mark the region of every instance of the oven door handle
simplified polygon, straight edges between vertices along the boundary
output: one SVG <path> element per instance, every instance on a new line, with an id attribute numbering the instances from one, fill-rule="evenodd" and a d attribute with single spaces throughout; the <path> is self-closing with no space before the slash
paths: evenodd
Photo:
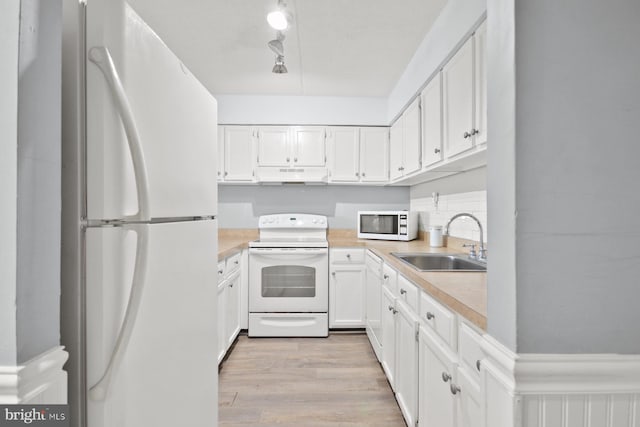
<path id="1" fill-rule="evenodd" d="M 280 255 L 295 256 L 320 255 L 328 255 L 328 248 L 261 248 L 250 248 L 248 253 L 264 256 Z"/>

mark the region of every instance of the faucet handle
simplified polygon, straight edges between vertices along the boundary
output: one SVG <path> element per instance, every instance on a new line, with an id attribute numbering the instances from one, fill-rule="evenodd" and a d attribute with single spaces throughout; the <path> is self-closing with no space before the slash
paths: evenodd
<path id="1" fill-rule="evenodd" d="M 477 256 L 475 248 L 476 245 L 474 244 L 463 244 L 463 247 L 468 247 L 470 248 L 468 256 L 473 259 L 477 259 Z"/>
<path id="2" fill-rule="evenodd" d="M 480 248 L 478 255 L 478 259 L 486 261 L 487 255 L 487 250 L 483 248 Z"/>

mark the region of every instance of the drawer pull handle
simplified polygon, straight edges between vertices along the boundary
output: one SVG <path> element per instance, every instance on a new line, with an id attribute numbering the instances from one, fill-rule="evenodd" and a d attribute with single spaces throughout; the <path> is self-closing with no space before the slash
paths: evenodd
<path id="1" fill-rule="evenodd" d="M 476 363 L 476 367 L 479 372 L 481 369 L 481 360 L 477 360 Z"/>
<path id="2" fill-rule="evenodd" d="M 407 292 L 405 289 L 401 288 L 400 290 L 400 294 L 406 294 Z"/>
<path id="3" fill-rule="evenodd" d="M 451 375 L 446 372 L 443 372 L 442 375 L 442 379 L 445 383 L 451 380 Z"/>
<path id="4" fill-rule="evenodd" d="M 427 312 L 426 315 L 427 320 L 431 320 L 435 318 L 435 315 L 433 313 L 429 312 Z"/>
<path id="5" fill-rule="evenodd" d="M 457 385 L 452 383 L 450 385 L 450 390 L 453 395 L 455 395 L 461 392 L 461 388 Z"/>
<path id="6" fill-rule="evenodd" d="M 384 273 L 383 277 L 385 280 L 389 279 L 389 275 L 385 274 Z"/>

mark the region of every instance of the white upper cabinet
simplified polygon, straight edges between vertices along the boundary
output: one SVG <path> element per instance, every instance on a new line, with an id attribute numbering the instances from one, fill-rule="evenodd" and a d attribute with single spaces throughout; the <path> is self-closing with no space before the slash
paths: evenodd
<path id="1" fill-rule="evenodd" d="M 268 126 L 270 127 L 261 127 L 257 129 L 258 161 L 258 166 L 266 166 L 287 167 L 292 162 L 291 143 L 291 133 L 289 127 Z"/>
<path id="2" fill-rule="evenodd" d="M 444 146 L 446 158 L 452 157 L 473 148 L 473 84 L 474 77 L 473 62 L 474 53 L 473 44 L 473 38 L 470 38 L 445 66 L 442 71 L 443 87 Z"/>
<path id="3" fill-rule="evenodd" d="M 421 141 L 422 137 L 421 132 L 421 100 L 418 96 L 411 105 L 407 108 L 403 114 L 404 120 L 403 147 L 403 169 L 402 171 L 405 176 L 420 170 L 422 165 L 421 156 Z"/>
<path id="4" fill-rule="evenodd" d="M 403 128 L 404 118 L 402 115 L 392 126 L 390 130 L 390 156 L 389 154 L 390 162 L 390 180 L 393 181 L 403 176 Z"/>
<path id="5" fill-rule="evenodd" d="M 486 93 L 487 89 L 486 66 L 486 21 L 478 28 L 474 34 L 445 66 L 442 71 L 443 81 L 443 98 L 444 150 L 446 158 L 450 158 L 487 142 L 487 104 Z"/>
<path id="6" fill-rule="evenodd" d="M 487 27 L 485 22 L 475 31 L 474 37 L 474 96 L 475 100 L 474 131 L 475 144 L 479 145 L 487 142 L 487 89 L 486 58 L 487 52 L 486 47 Z"/>
<path id="7" fill-rule="evenodd" d="M 360 178 L 360 129 L 356 127 L 332 127 L 327 129 L 328 151 L 328 158 L 330 173 L 330 182 L 358 182 Z"/>
<path id="8" fill-rule="evenodd" d="M 326 165 L 326 131 L 324 127 L 292 127 L 293 139 L 292 161 L 290 164 L 297 167 L 322 167 Z"/>
<path id="9" fill-rule="evenodd" d="M 422 120 L 423 142 L 423 166 L 428 167 L 443 160 L 442 145 L 442 97 L 441 76 L 438 72 L 427 85 L 421 94 L 422 102 Z"/>
<path id="10" fill-rule="evenodd" d="M 422 160 L 421 157 L 421 126 L 420 97 L 417 97 L 394 124 L 391 129 L 390 156 L 390 178 L 392 181 L 401 177 L 409 175 L 421 169 Z"/>
<path id="11" fill-rule="evenodd" d="M 224 165 L 224 126 L 218 126 L 217 137 L 217 151 L 218 155 L 217 162 L 217 181 L 223 181 Z"/>
<path id="12" fill-rule="evenodd" d="M 254 175 L 254 134 L 252 128 L 248 126 L 224 126 L 224 168 L 223 179 L 226 181 L 253 181 Z"/>
<path id="13" fill-rule="evenodd" d="M 330 182 L 353 183 L 386 183 L 388 179 L 389 127 L 331 127 L 327 129 L 328 153 L 328 164 L 330 171 Z"/>
<path id="14" fill-rule="evenodd" d="M 362 127 L 360 131 L 360 174 L 361 182 L 387 182 L 389 178 L 389 127 Z"/>

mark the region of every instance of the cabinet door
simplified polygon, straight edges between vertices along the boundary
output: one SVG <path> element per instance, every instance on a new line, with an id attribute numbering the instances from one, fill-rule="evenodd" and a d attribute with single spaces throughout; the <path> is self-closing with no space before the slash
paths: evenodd
<path id="1" fill-rule="evenodd" d="M 486 57 L 487 53 L 486 46 L 486 20 L 476 31 L 474 37 L 474 99 L 474 104 L 475 108 L 474 117 L 474 131 L 475 145 L 483 144 L 487 142 L 487 88 Z"/>
<path id="2" fill-rule="evenodd" d="M 382 358 L 380 352 L 383 335 L 381 317 L 381 301 L 382 285 L 380 273 L 380 260 L 375 260 L 371 255 L 367 255 L 366 266 L 366 316 L 367 332 L 378 359 Z"/>
<path id="3" fill-rule="evenodd" d="M 329 328 L 361 328 L 366 326 L 365 313 L 365 275 L 364 266 L 347 266 L 333 267 L 331 273 L 329 293 L 330 297 L 329 302 Z"/>
<path id="4" fill-rule="evenodd" d="M 428 167 L 442 160 L 443 156 L 442 149 L 442 99 L 441 76 L 439 72 L 428 84 L 423 91 L 421 95 L 422 99 L 422 118 L 423 140 L 423 166 Z"/>
<path id="5" fill-rule="evenodd" d="M 218 323 L 217 328 L 217 336 L 218 364 L 220 364 L 226 352 L 226 328 L 225 324 L 226 316 L 226 294 L 227 284 L 226 281 L 218 284 L 217 301 L 217 319 Z"/>
<path id="6" fill-rule="evenodd" d="M 457 427 L 480 427 L 483 425 L 482 420 L 482 407 L 481 390 L 479 384 L 473 380 L 473 375 L 469 375 L 468 370 L 464 368 L 458 367 L 457 374 L 456 385 L 460 387 L 460 392 L 456 394 L 457 404 Z"/>
<path id="7" fill-rule="evenodd" d="M 226 293 L 226 308 L 225 325 L 226 335 L 225 350 L 229 348 L 233 343 L 240 330 L 240 272 L 238 271 L 229 278 Z"/>
<path id="8" fill-rule="evenodd" d="M 252 128 L 245 126 L 224 126 L 224 151 L 225 159 L 224 164 L 225 170 L 224 175 L 224 181 L 252 181 L 254 171 L 253 152 L 254 141 Z"/>
<path id="9" fill-rule="evenodd" d="M 218 154 L 217 163 L 217 181 L 223 181 L 224 163 L 224 126 L 218 126 L 217 139 L 217 156 Z"/>
<path id="10" fill-rule="evenodd" d="M 330 177 L 330 182 L 358 182 L 360 178 L 359 163 L 359 152 L 360 148 L 359 137 L 359 129 L 355 127 L 331 127 L 327 131 Z"/>
<path id="11" fill-rule="evenodd" d="M 403 117 L 400 117 L 393 125 L 390 130 L 390 181 L 400 178 L 403 174 Z"/>
<path id="12" fill-rule="evenodd" d="M 293 144 L 294 148 L 293 153 L 292 165 L 302 167 L 321 167 L 326 165 L 326 146 L 325 142 L 326 132 L 324 127 L 293 127 Z"/>
<path id="13" fill-rule="evenodd" d="M 360 173 L 362 182 L 387 182 L 389 178 L 389 128 L 385 127 L 377 127 L 373 128 L 360 128 Z"/>
<path id="14" fill-rule="evenodd" d="M 445 155 L 448 159 L 473 147 L 473 138 L 471 134 L 473 129 L 473 37 L 466 42 L 448 63 L 444 67 L 442 72 L 443 84 L 443 95 L 444 143 Z"/>
<path id="15" fill-rule="evenodd" d="M 422 165 L 421 159 L 421 142 L 422 138 L 421 131 L 421 100 L 418 96 L 411 105 L 406 110 L 403 114 L 404 127 L 403 138 L 403 175 L 407 175 L 420 170 Z"/>
<path id="16" fill-rule="evenodd" d="M 279 127 L 274 126 L 270 127 L 260 127 L 257 132 L 258 142 L 258 166 L 279 166 L 283 167 L 288 166 L 292 161 L 290 137 L 290 129 L 287 127 Z"/>
<path id="17" fill-rule="evenodd" d="M 431 426 L 455 427 L 455 396 L 451 393 L 451 384 L 454 380 L 455 370 L 455 355 L 438 342 L 432 334 L 423 327 L 420 328 L 419 349 L 419 407 L 420 425 Z"/>
<path id="18" fill-rule="evenodd" d="M 395 355 L 396 347 L 395 343 L 396 317 L 395 299 L 392 293 L 387 289 L 383 287 L 382 298 L 382 326 L 383 332 L 381 365 L 393 390 L 395 391 Z"/>
<path id="19" fill-rule="evenodd" d="M 418 408 L 418 341 L 416 337 L 417 327 L 418 321 L 417 317 L 407 305 L 403 302 L 396 300 L 396 368 L 396 398 L 408 426 L 414 426 L 417 418 Z M 445 424 L 432 424 L 426 423 L 423 425 L 446 426 Z"/>

